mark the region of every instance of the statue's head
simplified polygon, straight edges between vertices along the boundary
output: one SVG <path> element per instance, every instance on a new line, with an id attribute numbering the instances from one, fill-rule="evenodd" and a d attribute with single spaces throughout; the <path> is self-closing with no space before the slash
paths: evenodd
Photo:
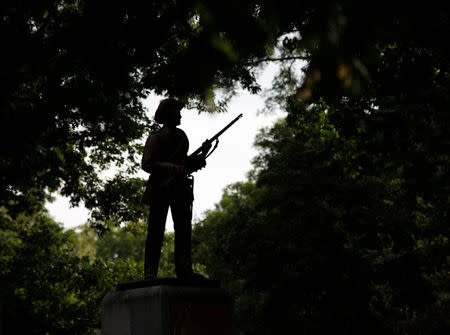
<path id="1" fill-rule="evenodd" d="M 155 122 L 162 124 L 179 125 L 181 117 L 180 112 L 184 105 L 181 101 L 173 98 L 168 98 L 161 100 L 159 105 L 155 113 Z"/>

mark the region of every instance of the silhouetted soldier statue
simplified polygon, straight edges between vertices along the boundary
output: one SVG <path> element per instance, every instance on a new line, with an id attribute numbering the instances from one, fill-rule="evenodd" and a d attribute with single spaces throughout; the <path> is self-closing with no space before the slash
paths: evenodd
<path id="1" fill-rule="evenodd" d="M 151 174 L 142 201 L 149 206 L 148 229 L 145 250 L 145 279 L 153 279 L 157 276 L 167 214 L 170 207 L 174 224 L 175 236 L 175 265 L 177 278 L 184 279 L 199 279 L 204 277 L 192 271 L 191 256 L 191 228 L 193 193 L 193 179 L 190 174 L 206 166 L 205 155 L 200 154 L 188 157 L 189 141 L 183 130 L 177 128 L 181 120 L 181 111 L 183 104 L 175 99 L 169 98 L 161 101 L 155 113 L 155 121 L 164 125 L 161 129 L 148 137 L 145 146 L 142 162 L 142 169 Z M 203 146 L 206 153 L 210 150 L 211 144 L 206 141 Z"/>

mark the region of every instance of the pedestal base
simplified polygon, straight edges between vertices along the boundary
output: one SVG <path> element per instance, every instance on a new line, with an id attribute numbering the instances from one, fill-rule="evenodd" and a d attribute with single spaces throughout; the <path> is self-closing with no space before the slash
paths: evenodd
<path id="1" fill-rule="evenodd" d="M 216 285 L 209 281 L 199 282 L 184 283 L 173 280 L 167 282 L 171 284 L 164 284 L 164 279 L 159 279 L 154 286 L 140 287 L 146 282 L 138 282 L 122 284 L 118 287 L 122 291 L 112 292 L 105 296 L 102 303 L 102 335 L 212 335 L 231 335 L 231 311 L 229 298 L 225 290 L 215 287 Z M 136 286 L 141 288 L 130 288 Z"/>

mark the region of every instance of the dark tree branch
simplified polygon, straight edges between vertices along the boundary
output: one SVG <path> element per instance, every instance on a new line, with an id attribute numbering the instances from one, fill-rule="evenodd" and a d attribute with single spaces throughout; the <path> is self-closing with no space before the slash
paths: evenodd
<path id="1" fill-rule="evenodd" d="M 292 57 L 288 57 L 270 58 L 271 57 L 260 59 L 256 61 L 244 63 L 245 67 L 246 66 L 253 65 L 251 66 L 257 65 L 264 62 L 280 62 L 292 60 L 308 60 L 309 58 L 310 57 L 300 56 L 290 56 Z"/>

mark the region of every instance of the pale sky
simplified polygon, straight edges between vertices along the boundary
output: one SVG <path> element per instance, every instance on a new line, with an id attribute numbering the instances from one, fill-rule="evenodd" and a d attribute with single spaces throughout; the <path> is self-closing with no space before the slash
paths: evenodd
<path id="1" fill-rule="evenodd" d="M 257 113 L 264 107 L 264 99 L 257 95 L 253 95 L 241 90 L 232 100 L 228 107 L 228 113 L 220 114 L 211 114 L 203 113 L 199 115 L 197 111 L 183 109 L 181 113 L 182 117 L 180 128 L 184 130 L 190 141 L 189 153 L 198 148 L 206 139 L 210 138 L 238 115 L 243 112 L 243 117 L 221 136 L 218 148 L 207 160 L 207 167 L 194 174 L 195 179 L 193 212 L 194 222 L 204 217 L 204 212 L 209 209 L 213 209 L 215 204 L 221 199 L 223 189 L 228 185 L 235 182 L 246 180 L 246 174 L 251 168 L 251 161 L 257 152 L 253 147 L 253 143 L 258 130 L 264 127 L 270 126 L 279 118 L 285 116 L 281 111 L 275 111 L 269 115 Z M 89 215 L 88 210 L 83 206 L 75 208 L 70 208 L 68 199 L 57 195 L 57 199 L 46 206 L 52 217 L 63 224 L 66 229 L 74 228 L 85 223 Z M 263 87 L 269 87 L 275 71 L 275 66 L 269 66 L 261 75 L 259 81 Z M 165 97 L 151 96 L 144 102 L 152 118 L 160 100 Z M 173 231 L 173 224 L 169 213 L 165 231 Z M 147 174 L 143 171 L 138 175 L 147 178 Z M 145 143 L 145 137 L 141 141 Z"/>

